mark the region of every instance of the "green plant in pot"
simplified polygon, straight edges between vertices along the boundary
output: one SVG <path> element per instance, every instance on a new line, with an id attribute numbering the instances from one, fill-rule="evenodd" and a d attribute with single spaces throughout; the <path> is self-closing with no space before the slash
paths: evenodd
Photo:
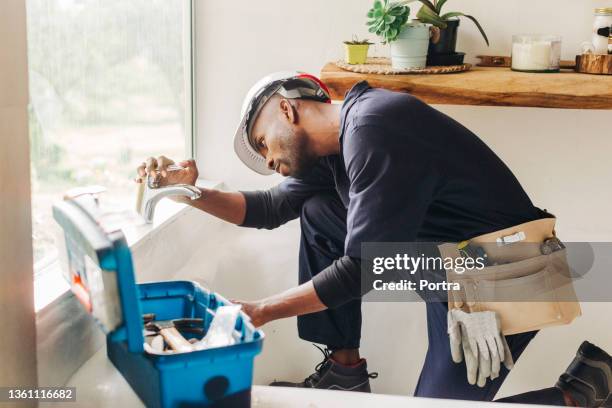
<path id="1" fill-rule="evenodd" d="M 362 64 L 366 63 L 369 46 L 372 44 L 368 39 L 360 40 L 354 35 L 352 41 L 344 41 L 345 47 L 346 62 L 349 64 Z"/>
<path id="2" fill-rule="evenodd" d="M 429 27 L 421 21 L 409 21 L 410 10 L 405 2 L 391 2 L 387 0 L 376 0 L 367 14 L 369 31 L 381 37 L 383 44 L 390 44 L 391 50 L 391 61 L 393 69 L 406 70 L 423 68 L 426 66 L 427 52 L 429 41 Z"/>
<path id="3" fill-rule="evenodd" d="M 416 16 L 421 22 L 430 24 L 439 28 L 440 32 L 439 36 L 433 36 L 430 42 L 428 53 L 428 65 L 451 65 L 463 63 L 464 53 L 456 53 L 457 33 L 460 21 L 458 17 L 464 17 L 470 19 L 476 26 L 488 46 L 489 41 L 484 30 L 475 17 L 459 12 L 454 11 L 443 13 L 442 10 L 447 0 L 417 0 L 423 3 Z M 418 1 L 416 0 L 411 0 L 407 2 Z"/>

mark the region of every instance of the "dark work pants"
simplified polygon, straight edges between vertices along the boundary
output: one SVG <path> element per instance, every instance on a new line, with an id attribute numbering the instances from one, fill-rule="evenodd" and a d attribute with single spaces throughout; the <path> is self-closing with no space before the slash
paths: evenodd
<path id="1" fill-rule="evenodd" d="M 503 366 L 499 377 L 492 381 L 488 380 L 484 388 L 468 384 L 465 363 L 456 364 L 452 361 L 447 331 L 447 303 L 427 303 L 428 350 L 414 396 L 486 401 L 492 401 L 509 372 Z M 307 282 L 314 276 L 344 254 L 344 243 L 346 235 L 346 210 L 336 194 L 320 194 L 308 199 L 303 206 L 300 219 L 301 225 L 301 240 L 299 254 L 299 284 Z M 300 338 L 316 343 L 323 344 L 332 350 L 347 348 L 358 348 L 360 344 L 361 328 L 361 299 L 348 302 L 340 307 L 298 317 L 298 329 Z M 551 388 L 504 399 L 499 401 L 564 405 L 562 395 L 557 389 Z M 516 361 L 536 332 L 505 336 Z M 406 347 L 410 347 L 410 341 L 406 338 Z"/>

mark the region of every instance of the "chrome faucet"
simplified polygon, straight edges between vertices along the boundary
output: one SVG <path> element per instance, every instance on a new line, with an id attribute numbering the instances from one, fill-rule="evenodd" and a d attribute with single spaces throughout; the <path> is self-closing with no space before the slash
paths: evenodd
<path id="1" fill-rule="evenodd" d="M 188 197 L 192 200 L 195 200 L 201 197 L 201 190 L 194 186 L 187 184 L 177 184 L 160 187 L 151 180 L 147 180 L 144 186 L 144 190 L 141 203 L 141 207 L 139 211 L 146 223 L 152 223 L 156 206 L 159 201 L 163 198 L 171 196 L 184 196 Z"/>

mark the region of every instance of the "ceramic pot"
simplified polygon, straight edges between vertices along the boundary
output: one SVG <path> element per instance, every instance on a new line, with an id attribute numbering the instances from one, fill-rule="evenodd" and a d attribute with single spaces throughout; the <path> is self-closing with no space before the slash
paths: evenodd
<path id="1" fill-rule="evenodd" d="M 348 64 L 363 64 L 366 62 L 369 46 L 369 44 L 345 44 L 345 59 Z"/>
<path id="2" fill-rule="evenodd" d="M 428 52 L 430 55 L 435 54 L 451 54 L 455 53 L 457 40 L 457 36 L 460 20 L 456 19 L 446 21 L 447 27 L 440 30 L 439 40 L 434 44 L 433 39 L 430 42 Z"/>
<path id="3" fill-rule="evenodd" d="M 393 69 L 412 69 L 425 68 L 430 34 L 429 26 L 420 23 L 412 25 L 405 25 L 395 41 L 391 42 L 391 61 Z"/>

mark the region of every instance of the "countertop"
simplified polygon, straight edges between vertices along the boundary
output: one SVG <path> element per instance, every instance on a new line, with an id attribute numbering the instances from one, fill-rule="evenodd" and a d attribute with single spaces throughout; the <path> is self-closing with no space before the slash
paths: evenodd
<path id="1" fill-rule="evenodd" d="M 330 407 L 339 408 L 346 407 L 355 408 L 378 407 L 393 408 L 397 407 L 452 408 L 499 406 L 499 404 L 453 400 L 434 399 L 378 394 L 369 394 L 332 390 L 312 390 L 254 385 L 252 389 L 252 408 L 317 408 Z M 145 407 L 119 372 L 107 358 L 106 353 L 106 348 L 102 346 L 72 377 L 66 386 L 76 387 L 77 401 L 63 404 L 57 403 L 41 403 L 39 407 L 56 408 L 60 407 L 79 408 L 128 407 L 132 408 Z"/>

